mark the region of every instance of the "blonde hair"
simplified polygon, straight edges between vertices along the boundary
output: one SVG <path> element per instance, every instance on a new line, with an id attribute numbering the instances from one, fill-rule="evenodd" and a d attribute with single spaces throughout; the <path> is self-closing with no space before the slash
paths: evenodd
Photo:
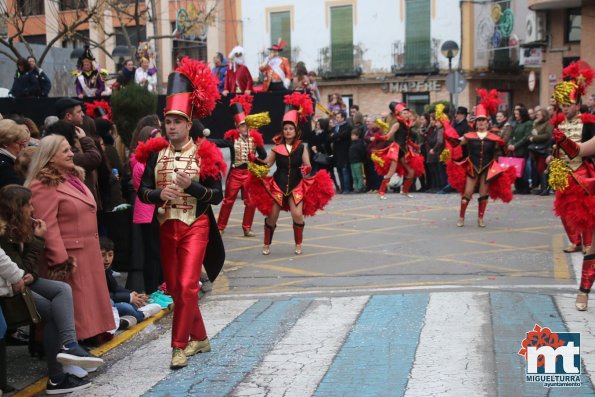
<path id="1" fill-rule="evenodd" d="M 60 145 L 67 139 L 60 135 L 50 135 L 43 138 L 39 143 L 37 152 L 32 157 L 27 178 L 24 184 L 25 186 L 29 187 L 33 180 L 38 179 L 40 174 L 44 169 L 52 167 L 50 161 L 56 154 L 59 151 Z"/>
<path id="2" fill-rule="evenodd" d="M 0 146 L 5 146 L 17 142 L 30 138 L 30 134 L 28 129 L 25 125 L 21 125 L 10 119 L 2 119 L 0 122 Z"/>

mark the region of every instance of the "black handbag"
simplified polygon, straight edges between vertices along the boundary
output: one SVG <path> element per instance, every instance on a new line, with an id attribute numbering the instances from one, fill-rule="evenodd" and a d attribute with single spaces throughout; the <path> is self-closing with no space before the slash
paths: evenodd
<path id="1" fill-rule="evenodd" d="M 328 167 L 331 163 L 331 156 L 328 155 L 324 153 L 318 152 L 314 154 L 313 159 L 314 163 L 316 163 L 316 164 L 324 167 Z"/>
<path id="2" fill-rule="evenodd" d="M 14 328 L 27 325 L 40 323 L 41 317 L 35 305 L 31 290 L 26 286 L 22 293 L 18 293 L 11 297 L 0 297 L 0 306 L 8 328 Z"/>
<path id="3" fill-rule="evenodd" d="M 550 151 L 552 144 L 551 140 L 543 143 L 532 143 L 528 145 L 528 150 L 529 150 L 536 153 L 540 155 L 546 156 L 550 154 Z"/>

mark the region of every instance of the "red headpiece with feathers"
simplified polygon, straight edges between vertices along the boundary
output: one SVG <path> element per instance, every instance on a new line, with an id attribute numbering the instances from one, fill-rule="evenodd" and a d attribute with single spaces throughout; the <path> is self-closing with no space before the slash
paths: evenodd
<path id="1" fill-rule="evenodd" d="M 181 115 L 189 120 L 195 118 L 205 118 L 212 112 L 220 95 L 217 86 L 217 79 L 212 73 L 208 66 L 202 62 L 184 57 L 175 71 L 169 75 L 168 82 L 168 94 L 166 101 L 165 114 Z"/>
<path id="2" fill-rule="evenodd" d="M 246 114 L 250 114 L 252 109 L 252 104 L 253 98 L 251 95 L 245 94 L 240 94 L 242 95 L 237 95 L 233 98 L 232 98 L 230 102 L 230 106 L 236 103 L 239 103 L 242 107 L 244 111 Z"/>
<path id="3" fill-rule="evenodd" d="M 490 90 L 484 89 L 476 89 L 476 92 L 480 98 L 480 104 L 485 110 L 487 114 L 483 116 L 487 118 L 493 115 L 497 112 L 499 104 L 503 103 L 503 100 L 499 98 L 499 92 L 495 89 Z"/>
<path id="4" fill-rule="evenodd" d="M 296 92 L 284 96 L 284 103 L 287 105 L 286 110 L 286 115 L 283 119 L 283 121 L 291 121 L 296 125 L 299 117 L 299 122 L 305 122 L 313 113 L 313 107 L 311 97 L 305 93 Z M 288 117 L 291 116 L 291 119 Z M 293 116 L 295 113 L 295 117 Z"/>
<path id="5" fill-rule="evenodd" d="M 98 118 L 102 118 L 107 120 L 112 121 L 112 112 L 110 104 L 104 100 L 95 100 L 92 102 L 86 103 L 86 114 L 93 119 Z"/>
<path id="6" fill-rule="evenodd" d="M 285 47 L 286 43 L 282 38 L 279 38 L 276 45 L 272 45 L 269 49 L 270 50 L 279 51 L 277 52 L 283 51 L 284 47 Z"/>
<path id="7" fill-rule="evenodd" d="M 562 70 L 564 80 L 573 82 L 577 86 L 570 96 L 574 103 L 578 103 L 581 96 L 585 95 L 587 89 L 592 83 L 595 76 L 595 72 L 594 71 L 587 62 L 581 60 L 572 63 Z"/>

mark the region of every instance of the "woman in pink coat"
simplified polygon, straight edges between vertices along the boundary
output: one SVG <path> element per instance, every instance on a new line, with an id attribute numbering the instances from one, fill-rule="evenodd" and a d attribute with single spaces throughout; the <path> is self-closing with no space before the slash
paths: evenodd
<path id="1" fill-rule="evenodd" d="M 42 139 L 30 165 L 29 174 L 25 183 L 33 192 L 32 201 L 35 217 L 45 220 L 47 227 L 44 254 L 39 266 L 40 276 L 66 282 L 72 287 L 76 333 L 79 339 L 87 339 L 116 328 L 110 302 L 99 244 L 96 216 L 97 206 L 92 194 L 84 184 L 84 171 L 74 165 L 72 152 L 66 139 L 58 135 L 52 135 Z"/>

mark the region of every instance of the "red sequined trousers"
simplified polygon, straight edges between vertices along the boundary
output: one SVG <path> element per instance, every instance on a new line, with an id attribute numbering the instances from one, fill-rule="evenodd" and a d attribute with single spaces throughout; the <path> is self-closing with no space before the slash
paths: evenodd
<path id="1" fill-rule="evenodd" d="M 231 211 L 238 194 L 241 190 L 245 207 L 242 225 L 243 230 L 251 230 L 256 209 L 256 207 L 247 204 L 249 194 L 245 186 L 249 176 L 249 171 L 246 169 L 242 169 L 232 168 L 226 180 L 225 194 L 219 214 L 218 219 L 218 229 L 223 230 L 226 228 Z"/>
<path id="2" fill-rule="evenodd" d="M 209 215 L 203 214 L 190 226 L 178 220 L 168 220 L 161 225 L 160 233 L 161 251 L 161 262 L 166 283 L 174 302 L 174 309 L 171 347 L 185 348 L 189 340 L 205 340 L 207 336 L 203 320 L 198 304 L 199 283 L 202 265 L 208 241 L 209 231 Z"/>

